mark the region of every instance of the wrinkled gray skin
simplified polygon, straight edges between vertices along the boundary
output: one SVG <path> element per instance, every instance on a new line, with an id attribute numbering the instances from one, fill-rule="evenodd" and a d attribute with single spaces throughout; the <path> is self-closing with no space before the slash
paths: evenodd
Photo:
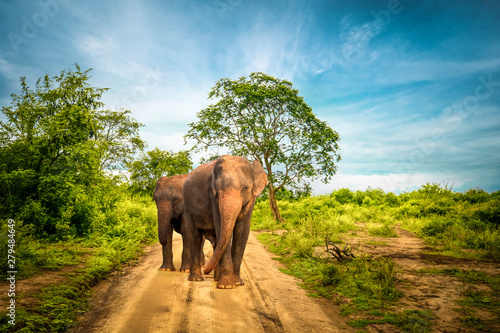
<path id="1" fill-rule="evenodd" d="M 250 229 L 251 217 L 256 198 L 263 190 L 268 183 L 267 176 L 259 161 L 250 162 L 245 158 L 225 155 L 209 163 L 201 165 L 190 173 L 185 182 L 183 191 L 185 200 L 184 211 L 191 253 L 197 253 L 202 245 L 203 236 L 215 243 L 213 256 L 204 267 L 204 273 L 208 274 L 218 265 L 215 274 L 218 288 L 228 289 L 244 283 L 240 276 L 240 268 Z M 189 281 L 203 281 L 200 258 L 194 255 L 191 259 Z"/>
<path id="2" fill-rule="evenodd" d="M 170 271 L 176 271 L 172 259 L 173 258 L 172 249 L 172 240 L 173 230 L 182 235 L 183 245 L 182 261 L 180 271 L 185 272 L 189 272 L 190 262 L 190 249 L 187 242 L 183 210 L 184 212 L 183 187 L 187 175 L 178 175 L 170 177 L 161 177 L 157 182 L 153 197 L 156 203 L 158 214 L 158 232 L 159 240 L 162 246 L 163 262 L 159 270 Z"/>

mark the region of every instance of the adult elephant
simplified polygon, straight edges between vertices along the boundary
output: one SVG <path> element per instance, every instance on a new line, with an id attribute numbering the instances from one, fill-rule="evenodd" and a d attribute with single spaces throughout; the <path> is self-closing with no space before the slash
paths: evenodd
<path id="1" fill-rule="evenodd" d="M 190 249 L 187 243 L 186 233 L 184 219 L 184 209 L 183 186 L 188 174 L 169 177 L 161 177 L 157 182 L 153 197 L 156 203 L 158 215 L 158 232 L 159 240 L 162 246 L 163 262 L 159 269 L 165 271 L 176 271 L 173 264 L 172 241 L 173 229 L 182 235 L 183 243 L 182 261 L 180 270 L 183 272 L 189 272 L 190 260 Z"/>
<path id="2" fill-rule="evenodd" d="M 191 253 L 197 253 L 202 245 L 203 236 L 215 243 L 213 256 L 204 267 L 204 273 L 208 274 L 218 265 L 215 276 L 218 288 L 233 288 L 244 283 L 240 276 L 240 268 L 250 229 L 250 222 L 256 197 L 260 195 L 268 183 L 267 176 L 261 164 L 256 160 L 252 163 L 243 157 L 225 155 L 209 163 L 201 165 L 190 173 L 186 179 L 183 192 L 185 200 L 185 216 Z M 189 281 L 200 281 L 204 279 L 201 273 L 201 262 L 197 256 L 192 256 L 191 261 Z"/>

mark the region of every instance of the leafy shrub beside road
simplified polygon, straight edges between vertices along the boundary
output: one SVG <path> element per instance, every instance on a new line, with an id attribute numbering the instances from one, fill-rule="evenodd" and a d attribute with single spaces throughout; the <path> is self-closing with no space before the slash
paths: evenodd
<path id="1" fill-rule="evenodd" d="M 429 244 L 439 249 L 449 250 L 458 255 L 466 255 L 473 249 L 472 257 L 476 258 L 500 260 L 500 191 L 489 193 L 479 189 L 473 189 L 463 193 L 453 192 L 436 184 L 425 184 L 419 190 L 398 195 L 375 189 L 354 192 L 348 189 L 339 189 L 327 195 L 312 196 L 298 200 L 279 200 L 279 208 L 286 222 L 282 224 L 272 221 L 272 216 L 264 201 L 260 201 L 255 205 L 252 226 L 255 230 L 267 229 L 271 230 L 278 229 L 293 230 L 300 233 L 301 237 L 314 239 L 314 244 L 321 244 L 327 235 L 336 238 L 337 236 L 348 231 L 356 231 L 360 224 L 368 225 L 368 233 L 374 236 L 395 237 L 394 227 L 397 223 L 403 228 L 415 233 Z"/>

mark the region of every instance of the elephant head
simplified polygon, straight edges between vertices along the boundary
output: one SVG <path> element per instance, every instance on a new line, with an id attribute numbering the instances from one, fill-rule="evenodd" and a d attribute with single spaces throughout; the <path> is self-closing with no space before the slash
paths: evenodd
<path id="1" fill-rule="evenodd" d="M 236 221 L 246 217 L 249 225 L 251 216 L 256 197 L 260 195 L 268 182 L 267 176 L 262 166 L 257 159 L 252 164 L 245 158 L 226 155 L 218 159 L 215 163 L 211 176 L 211 191 L 216 203 L 220 220 L 220 231 L 215 250 L 213 255 L 209 262 L 204 266 L 204 273 L 207 274 L 211 272 L 218 263 L 231 240 Z"/>

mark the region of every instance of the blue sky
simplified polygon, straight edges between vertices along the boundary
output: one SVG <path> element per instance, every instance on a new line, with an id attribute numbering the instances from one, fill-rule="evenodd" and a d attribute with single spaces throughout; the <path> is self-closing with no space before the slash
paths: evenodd
<path id="1" fill-rule="evenodd" d="M 31 84 L 45 74 L 54 75 L 78 62 L 83 69 L 92 68 L 92 85 L 111 88 L 103 97 L 108 108 L 129 107 L 135 118 L 145 124 L 140 134 L 149 144 L 148 149 L 158 148 L 175 151 L 185 149 L 183 138 L 190 122 L 196 121 L 196 113 L 211 103 L 206 97 L 214 83 L 223 77 L 236 78 L 258 71 L 291 81 L 318 116 L 339 132 L 342 161 L 338 163 L 339 171 L 330 184 L 312 183 L 316 193 L 326 193 L 341 187 L 364 190 L 369 187 L 397 192 L 413 190 L 428 182 L 447 184 L 460 192 L 477 186 L 493 192 L 500 189 L 500 1 L 369 0 L 363 1 L 304 0 L 290 1 L 211 0 L 203 1 L 60 0 L 14 1 L 0 0 L 0 105 L 10 105 L 10 94 L 19 92 L 18 78 L 25 75 Z"/>

